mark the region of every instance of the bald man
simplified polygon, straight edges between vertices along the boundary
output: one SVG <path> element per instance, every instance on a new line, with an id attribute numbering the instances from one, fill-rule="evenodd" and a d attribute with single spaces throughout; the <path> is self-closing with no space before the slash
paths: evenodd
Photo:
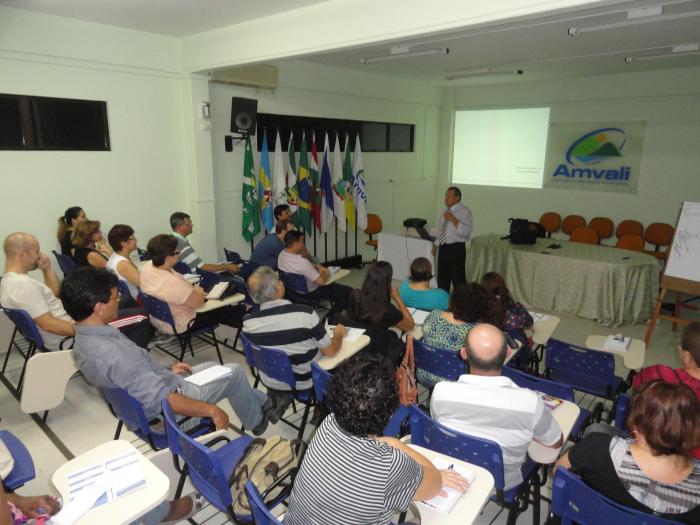
<path id="1" fill-rule="evenodd" d="M 438 422 L 463 433 L 493 441 L 499 444 L 503 453 L 505 490 L 515 487 L 523 481 L 521 469 L 527 457 L 527 450 L 531 441 L 535 440 L 545 446 L 553 448 L 561 447 L 563 442 L 561 429 L 538 393 L 519 387 L 508 378 L 500 374 L 508 351 L 503 331 L 489 324 L 478 324 L 469 332 L 465 345 L 460 351 L 462 358 L 469 362 L 470 373 L 461 376 L 457 382 L 442 381 L 435 386 L 431 400 L 431 414 Z"/>
<path id="2" fill-rule="evenodd" d="M 39 242 L 32 234 L 18 232 L 8 235 L 4 242 L 4 250 L 6 258 L 5 272 L 0 283 L 0 304 L 6 308 L 25 310 L 37 324 L 47 350 L 57 350 L 62 340 L 66 337 L 75 335 L 73 320 L 65 311 L 59 298 L 61 283 L 52 269 L 49 258 L 41 252 Z M 44 283 L 30 277 L 27 273 L 38 268 L 43 274 Z"/>

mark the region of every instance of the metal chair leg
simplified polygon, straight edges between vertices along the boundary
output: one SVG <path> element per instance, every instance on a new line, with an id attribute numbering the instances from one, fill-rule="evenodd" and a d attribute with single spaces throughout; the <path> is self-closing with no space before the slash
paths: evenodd
<path id="1" fill-rule="evenodd" d="M 215 333 L 213 329 L 211 332 L 214 345 L 221 365 L 223 365 L 224 364 L 222 358 L 217 338 Z"/>
<path id="2" fill-rule="evenodd" d="M 115 440 L 119 439 L 121 431 L 123 426 L 123 422 L 120 420 L 119 419 L 115 434 L 114 439 Z"/>
<path id="3" fill-rule="evenodd" d="M 8 363 L 10 354 L 13 348 L 15 339 L 18 331 L 17 327 L 15 326 L 7 351 L 2 369 L 2 373 L 4 374 Z"/>

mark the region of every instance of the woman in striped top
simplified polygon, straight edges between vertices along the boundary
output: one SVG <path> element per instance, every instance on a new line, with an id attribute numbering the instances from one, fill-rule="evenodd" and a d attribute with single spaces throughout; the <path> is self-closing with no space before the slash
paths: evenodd
<path id="1" fill-rule="evenodd" d="M 465 492 L 468 482 L 453 470 L 437 470 L 429 460 L 394 437 L 382 437 L 383 429 L 398 406 L 395 373 L 389 361 L 378 355 L 369 354 L 356 356 L 339 367 L 328 388 L 328 404 L 332 413 L 324 420 L 311 441 L 294 484 L 285 521 L 286 525 L 384 525 L 390 523 L 393 513 L 405 511 L 412 500 L 427 500 L 436 495 L 444 485 Z"/>

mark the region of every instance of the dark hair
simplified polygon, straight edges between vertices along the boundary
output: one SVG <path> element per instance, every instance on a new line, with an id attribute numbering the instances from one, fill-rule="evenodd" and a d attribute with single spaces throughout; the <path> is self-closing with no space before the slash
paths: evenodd
<path id="1" fill-rule="evenodd" d="M 448 187 L 447 191 L 452 191 L 458 198 L 461 202 L 461 198 L 462 196 L 461 191 L 458 187 L 454 186 L 449 186 L 451 187 Z"/>
<path id="2" fill-rule="evenodd" d="M 290 221 L 286 220 L 282 221 L 278 221 L 275 226 L 275 234 L 279 235 L 280 233 L 285 232 L 286 232 L 287 228 L 290 223 Z"/>
<path id="3" fill-rule="evenodd" d="M 121 244 L 124 242 L 128 242 L 129 238 L 134 234 L 133 228 L 127 225 L 122 224 L 118 224 L 113 226 L 110 230 L 108 234 L 108 242 L 112 248 L 115 252 L 119 252 L 122 248 Z"/>
<path id="4" fill-rule="evenodd" d="M 681 348 L 690 353 L 697 365 L 700 365 L 700 322 L 696 321 L 691 321 L 684 329 L 681 335 Z"/>
<path id="5" fill-rule="evenodd" d="M 498 321 L 498 326 L 502 328 L 508 309 L 513 306 L 514 301 L 506 284 L 501 275 L 495 272 L 488 272 L 481 278 L 481 284 L 492 296 L 492 303 L 494 315 L 494 320 Z"/>
<path id="6" fill-rule="evenodd" d="M 71 241 L 74 246 L 83 247 L 93 247 L 92 235 L 100 230 L 101 225 L 100 221 L 92 220 L 85 220 L 77 225 L 73 231 L 71 238 Z"/>
<path id="7" fill-rule="evenodd" d="M 340 365 L 329 383 L 327 394 L 328 404 L 340 427 L 347 432 L 359 437 L 381 436 L 386 425 L 399 404 L 394 368 L 386 358 L 377 354 L 359 354 Z"/>
<path id="8" fill-rule="evenodd" d="M 688 457 L 692 456 L 692 450 L 700 445 L 700 403 L 692 389 L 683 383 L 669 383 L 659 380 L 655 380 L 645 384 L 632 400 L 630 412 L 627 423 L 630 430 L 641 433 L 649 445 L 654 455 L 680 455 Z"/>
<path id="9" fill-rule="evenodd" d="M 493 304 L 491 296 L 486 289 L 477 283 L 473 282 L 456 286 L 451 292 L 449 300 L 448 311 L 452 313 L 455 319 L 468 323 L 487 322 L 499 326 L 501 321 L 494 323 L 494 319 Z"/>
<path id="10" fill-rule="evenodd" d="M 275 207 L 273 211 L 273 216 L 274 214 L 275 219 L 279 219 L 279 215 L 285 211 L 285 210 L 289 210 L 291 208 L 286 204 L 280 204 Z"/>
<path id="11" fill-rule="evenodd" d="M 154 266 L 159 267 L 163 265 L 167 256 L 173 255 L 176 250 L 178 242 L 175 236 L 168 234 L 159 234 L 148 241 L 147 250 L 151 258 L 151 260 Z"/>
<path id="12" fill-rule="evenodd" d="M 83 211 L 81 207 L 77 206 L 67 208 L 64 215 L 58 218 L 58 226 L 57 237 L 60 243 L 62 241 L 67 231 L 73 226 L 72 221 L 78 218 L 81 212 Z"/>
<path id="13" fill-rule="evenodd" d="M 106 304 L 110 301 L 112 289 L 117 287 L 118 279 L 115 274 L 105 268 L 99 269 L 91 267 L 79 267 L 66 275 L 61 287 L 61 300 L 66 311 L 74 320 L 79 322 L 91 316 L 97 303 L 102 303 Z"/>
<path id="14" fill-rule="evenodd" d="M 429 281 L 432 277 L 432 266 L 429 260 L 424 257 L 418 257 L 412 261 L 410 268 L 410 274 L 409 279 L 414 282 L 424 282 Z"/>
<path id="15" fill-rule="evenodd" d="M 500 332 L 502 337 L 502 345 L 497 354 L 490 359 L 483 359 L 474 354 L 469 344 L 469 334 L 465 341 L 465 347 L 467 352 L 469 368 L 482 371 L 500 371 L 503 367 L 507 354 L 508 348 L 506 339 L 502 332 Z"/>
<path id="16" fill-rule="evenodd" d="M 284 240 L 284 244 L 286 248 L 290 248 L 294 244 L 301 239 L 303 239 L 303 233 L 297 230 L 291 230 L 285 234 Z"/>
<path id="17" fill-rule="evenodd" d="M 351 318 L 357 321 L 374 325 L 381 321 L 389 306 L 393 271 L 391 264 L 385 261 L 378 261 L 371 265 L 368 270 L 361 288 L 352 292 L 348 302 L 348 313 Z"/>
<path id="18" fill-rule="evenodd" d="M 173 230 L 183 224 L 185 220 L 190 218 L 190 215 L 183 212 L 174 212 L 170 217 L 170 225 Z"/>

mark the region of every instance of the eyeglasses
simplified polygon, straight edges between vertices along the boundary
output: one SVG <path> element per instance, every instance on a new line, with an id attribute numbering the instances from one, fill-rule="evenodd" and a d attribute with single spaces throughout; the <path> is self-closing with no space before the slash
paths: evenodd
<path id="1" fill-rule="evenodd" d="M 173 256 L 179 256 L 181 252 L 180 251 L 176 251 L 171 254 Z"/>

